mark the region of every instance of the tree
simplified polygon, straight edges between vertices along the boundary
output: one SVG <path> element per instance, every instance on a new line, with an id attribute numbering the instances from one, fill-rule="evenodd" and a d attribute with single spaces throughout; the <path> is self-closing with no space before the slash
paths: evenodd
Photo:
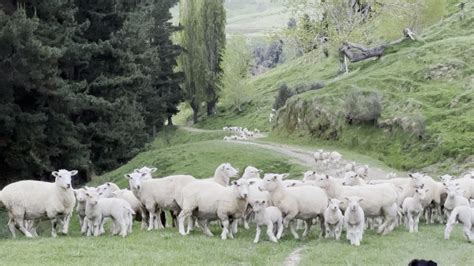
<path id="1" fill-rule="evenodd" d="M 248 100 L 249 94 L 247 90 L 245 81 L 249 74 L 252 58 L 244 37 L 240 36 L 233 36 L 232 38 L 226 47 L 223 58 L 223 70 L 222 83 L 223 99 L 231 104 L 238 112 L 242 111 L 242 105 Z"/>

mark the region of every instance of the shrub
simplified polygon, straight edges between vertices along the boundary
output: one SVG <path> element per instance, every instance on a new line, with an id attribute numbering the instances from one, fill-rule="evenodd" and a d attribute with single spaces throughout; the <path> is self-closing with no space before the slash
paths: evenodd
<path id="1" fill-rule="evenodd" d="M 294 93 L 291 89 L 290 90 L 286 84 L 281 84 L 278 89 L 278 93 L 275 99 L 273 106 L 274 109 L 277 110 L 284 106 L 287 100 L 294 95 Z"/>
<path id="2" fill-rule="evenodd" d="M 353 124 L 376 123 L 380 117 L 382 109 L 381 98 L 379 94 L 375 92 L 371 92 L 353 91 L 347 95 L 344 104 L 344 111 L 347 123 Z"/>

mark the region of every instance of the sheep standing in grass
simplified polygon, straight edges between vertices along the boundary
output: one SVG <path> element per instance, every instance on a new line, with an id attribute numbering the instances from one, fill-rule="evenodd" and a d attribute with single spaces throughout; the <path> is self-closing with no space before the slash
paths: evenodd
<path id="1" fill-rule="evenodd" d="M 321 227 L 321 234 L 324 234 L 324 212 L 327 206 L 328 199 L 326 193 L 318 187 L 310 186 L 300 186 L 287 188 L 283 185 L 282 180 L 287 175 L 275 174 L 265 174 L 262 183 L 262 189 L 270 192 L 272 203 L 281 210 L 284 216 L 284 224 L 286 228 L 289 224 L 290 226 L 291 232 L 296 240 L 300 238 L 296 231 L 295 220 L 298 219 L 304 220 L 306 223 L 305 229 L 303 233 L 303 237 L 308 236 L 313 219 L 319 218 Z"/>
<path id="2" fill-rule="evenodd" d="M 330 199 L 328 206 L 324 213 L 324 221 L 325 225 L 326 233 L 325 237 L 327 238 L 332 237 L 339 241 L 341 235 L 344 222 L 344 217 L 340 208 L 341 201 L 337 199 Z"/>
<path id="3" fill-rule="evenodd" d="M 346 231 L 346 238 L 350 241 L 351 245 L 359 246 L 363 238 L 365 218 L 364 212 L 362 208 L 359 204 L 364 199 L 357 197 L 348 197 L 344 198 L 348 201 L 348 205 L 345 211 L 344 216 L 344 224 Z"/>
<path id="4" fill-rule="evenodd" d="M 261 201 L 257 200 L 252 204 L 252 208 L 255 214 L 256 232 L 254 243 L 258 243 L 261 231 L 259 227 L 265 225 L 267 228 L 267 234 L 270 240 L 271 241 L 276 243 L 281 237 L 283 230 L 283 223 L 282 212 L 276 207 L 272 206 L 268 207 L 265 200 Z M 276 227 L 277 235 L 276 233 L 276 237 L 274 233 Z"/>
<path id="5" fill-rule="evenodd" d="M 235 226 L 230 227 L 230 220 L 236 223 L 238 219 L 242 218 L 247 208 L 248 188 L 248 181 L 244 179 L 240 179 L 232 182 L 231 186 L 225 187 L 213 181 L 207 181 L 193 182 L 189 184 L 182 189 L 182 202 L 180 205 L 182 209 L 178 217 L 179 232 L 182 236 L 190 233 L 185 231 L 184 223 L 191 215 L 195 215 L 204 233 L 209 236 L 213 236 L 208 227 L 208 221 L 220 219 L 223 228 L 221 238 L 224 240 L 228 238 L 233 238 L 233 230 L 229 230 Z"/>
<path id="6" fill-rule="evenodd" d="M 474 209 L 469 206 L 459 206 L 454 208 L 449 217 L 445 230 L 445 239 L 448 240 L 451 232 L 456 222 L 459 222 L 463 224 L 464 237 L 470 242 L 474 241 L 474 232 L 473 228 L 474 222 Z"/>
<path id="7" fill-rule="evenodd" d="M 129 203 L 132 209 L 136 214 L 136 215 L 135 219 L 141 221 L 141 229 L 143 230 L 147 228 L 147 217 L 145 208 L 141 202 L 137 198 L 132 191 L 131 191 L 127 189 L 122 189 L 124 190 L 117 190 L 113 192 L 111 196 L 117 198 L 123 199 Z M 141 218 L 136 218 L 139 216 Z"/>
<path id="8" fill-rule="evenodd" d="M 199 180 L 197 181 L 213 181 L 223 186 L 227 186 L 229 184 L 230 178 L 234 177 L 238 174 L 238 170 L 233 167 L 230 163 L 223 163 L 217 167 L 214 173 L 214 176 L 210 178 Z"/>
<path id="9" fill-rule="evenodd" d="M 404 199 L 402 206 L 403 213 L 405 217 L 405 224 L 410 233 L 418 232 L 419 219 L 425 207 L 429 204 L 426 200 L 426 193 L 430 190 L 428 189 L 419 188 L 415 190 L 415 195 L 412 197 L 408 197 Z"/>
<path id="10" fill-rule="evenodd" d="M 88 223 L 86 217 L 86 212 L 85 214 L 87 196 L 86 193 L 89 188 L 85 187 L 87 188 L 74 189 L 74 193 L 76 197 L 77 204 L 76 208 L 76 212 L 78 216 L 80 224 L 81 231 L 81 235 L 87 233 L 88 225 Z"/>
<path id="11" fill-rule="evenodd" d="M 449 217 L 451 212 L 455 207 L 460 206 L 470 206 L 469 201 L 468 199 L 463 196 L 463 191 L 459 186 L 453 185 L 448 185 L 446 189 L 447 191 L 447 195 L 446 200 L 444 203 L 444 208 L 446 216 Z"/>
<path id="12" fill-rule="evenodd" d="M 8 225 L 13 237 L 15 237 L 15 224 L 26 237 L 33 237 L 33 235 L 29 232 L 25 226 L 25 220 L 37 220 L 46 218 L 51 220 L 52 227 L 51 236 L 56 237 L 56 230 L 58 219 L 63 221 L 63 233 L 68 234 L 69 220 L 76 202 L 71 183 L 71 177 L 77 174 L 77 170 L 70 171 L 62 169 L 51 173 L 55 178 L 55 183 L 28 180 L 12 183 L 3 188 L 2 193 L 1 200 L 8 211 L 9 217 L 11 221 Z"/>
<path id="13" fill-rule="evenodd" d="M 97 192 L 93 191 L 87 191 L 86 194 L 87 198 L 86 203 L 86 209 L 85 211 L 89 226 L 87 234 L 89 237 L 92 233 L 95 236 L 99 236 L 101 232 L 100 228 L 104 218 L 111 218 L 114 223 L 112 235 L 115 235 L 119 233 L 122 237 L 126 237 L 128 233 L 131 233 L 132 219 L 134 212 L 128 202 L 122 199 L 114 198 L 99 198 Z"/>

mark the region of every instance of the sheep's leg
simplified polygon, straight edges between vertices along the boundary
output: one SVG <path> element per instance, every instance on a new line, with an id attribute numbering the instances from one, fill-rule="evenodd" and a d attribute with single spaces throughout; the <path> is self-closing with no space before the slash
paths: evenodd
<path id="1" fill-rule="evenodd" d="M 325 235 L 324 238 L 327 239 L 332 235 L 331 230 L 329 226 L 330 226 L 329 224 L 325 224 L 325 229 L 326 227 L 325 231 Z"/>
<path id="2" fill-rule="evenodd" d="M 233 235 L 238 233 L 238 229 L 239 221 L 241 219 L 234 219 L 232 223 L 231 230 L 230 232 L 233 239 Z"/>
<path id="3" fill-rule="evenodd" d="M 16 230 L 15 223 L 13 219 L 14 218 L 10 218 L 8 222 L 8 227 L 11 233 L 13 238 L 16 238 Z"/>
<path id="4" fill-rule="evenodd" d="M 229 229 L 229 221 L 227 217 L 223 219 L 222 220 L 222 224 L 223 228 L 222 229 L 221 238 L 222 240 L 226 240 L 228 235 Z"/>
<path id="5" fill-rule="evenodd" d="M 414 219 L 414 232 L 418 232 L 419 219 L 421 214 L 419 214 L 415 216 Z"/>
<path id="6" fill-rule="evenodd" d="M 160 209 L 158 212 L 159 215 L 157 215 L 157 228 L 160 229 L 164 229 L 166 225 L 166 214 L 164 210 Z"/>
<path id="7" fill-rule="evenodd" d="M 57 225 L 57 218 L 53 218 L 52 220 L 51 218 L 51 225 L 52 227 L 51 231 L 51 235 L 53 238 L 57 237 L 57 233 L 56 229 Z"/>
<path id="8" fill-rule="evenodd" d="M 444 236 L 445 240 L 448 240 L 450 236 L 450 234 L 453 228 L 454 223 L 451 223 L 448 219 L 448 223 L 446 225 Z"/>
<path id="9" fill-rule="evenodd" d="M 267 231 L 266 231 L 268 236 L 270 240 L 271 241 L 275 243 L 279 242 L 278 241 L 273 232 L 273 223 L 271 222 L 267 224 Z"/>
<path id="10" fill-rule="evenodd" d="M 155 215 L 156 209 L 155 211 L 155 206 L 147 205 L 146 208 L 148 212 L 149 216 L 149 219 L 147 231 L 152 231 L 154 228 L 155 223 L 154 218 L 155 220 Z"/>
<path id="11" fill-rule="evenodd" d="M 179 233 L 182 235 L 186 235 L 184 223 L 187 218 L 191 216 L 191 211 L 189 211 L 185 209 L 183 209 L 180 213 L 178 217 Z M 189 228 L 189 223 L 191 223 L 191 221 L 189 221 L 188 226 Z"/>
<path id="12" fill-rule="evenodd" d="M 260 227 L 257 223 L 256 228 L 256 234 L 255 238 L 253 242 L 256 243 L 260 242 L 259 241 L 259 239 L 261 231 Z"/>
<path id="13" fill-rule="evenodd" d="M 338 240 L 339 240 L 342 232 L 342 224 L 341 222 L 337 224 L 335 228 L 335 233 L 334 231 L 335 239 Z"/>
<path id="14" fill-rule="evenodd" d="M 319 237 L 321 238 L 321 237 L 325 236 L 326 232 L 326 224 L 324 220 L 324 216 L 323 215 L 319 215 L 321 216 L 318 216 L 320 224 L 320 233 Z"/>
<path id="15" fill-rule="evenodd" d="M 127 227 L 125 220 L 121 219 L 122 220 L 117 221 L 117 225 L 119 226 L 120 230 L 120 234 L 122 237 L 126 237 L 127 235 L 128 228 Z"/>
<path id="16" fill-rule="evenodd" d="M 204 219 L 198 219 L 198 223 L 199 223 L 201 228 L 203 232 L 206 236 L 212 237 L 214 236 L 212 232 L 210 230 L 208 226 L 208 221 Z"/>
<path id="17" fill-rule="evenodd" d="M 290 230 L 295 239 L 299 239 L 299 236 L 296 230 L 296 221 L 291 221 L 289 225 L 290 226 Z"/>
<path id="18" fill-rule="evenodd" d="M 281 219 L 280 219 L 277 221 L 278 231 L 276 236 L 278 240 L 282 238 L 281 237 L 283 232 L 283 223 Z"/>
<path id="19" fill-rule="evenodd" d="M 83 217 L 82 220 L 81 230 L 81 234 L 85 234 L 87 232 L 88 228 L 88 222 L 87 218 Z"/>
<path id="20" fill-rule="evenodd" d="M 62 234 L 66 235 L 68 234 L 69 226 L 70 221 L 72 213 L 70 213 L 65 215 L 62 221 L 63 226 L 62 230 Z"/>
<path id="21" fill-rule="evenodd" d="M 467 222 L 469 223 L 464 223 L 463 230 L 464 236 L 470 243 L 471 241 L 471 223 Z"/>
<path id="22" fill-rule="evenodd" d="M 412 215 L 410 214 L 409 218 L 408 216 L 409 222 L 409 232 L 412 233 L 414 232 L 414 219 Z"/>
<path id="23" fill-rule="evenodd" d="M 312 219 L 307 219 L 309 220 L 305 220 L 305 227 L 304 231 L 302 235 L 303 238 L 307 237 L 311 228 L 312 224 Z"/>

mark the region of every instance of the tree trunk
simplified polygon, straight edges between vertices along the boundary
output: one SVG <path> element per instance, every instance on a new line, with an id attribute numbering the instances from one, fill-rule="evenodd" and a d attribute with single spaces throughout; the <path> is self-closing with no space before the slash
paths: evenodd
<path id="1" fill-rule="evenodd" d="M 172 115 L 168 115 L 167 122 L 168 120 L 168 126 L 173 126 Z"/>
<path id="2" fill-rule="evenodd" d="M 211 100 L 207 102 L 207 116 L 211 116 L 215 114 L 216 113 L 215 109 L 216 103 L 218 101 L 214 100 Z"/>
<path id="3" fill-rule="evenodd" d="M 199 104 L 191 103 L 190 104 L 190 105 L 193 111 L 193 124 L 199 123 L 198 122 L 198 118 L 199 108 Z"/>

